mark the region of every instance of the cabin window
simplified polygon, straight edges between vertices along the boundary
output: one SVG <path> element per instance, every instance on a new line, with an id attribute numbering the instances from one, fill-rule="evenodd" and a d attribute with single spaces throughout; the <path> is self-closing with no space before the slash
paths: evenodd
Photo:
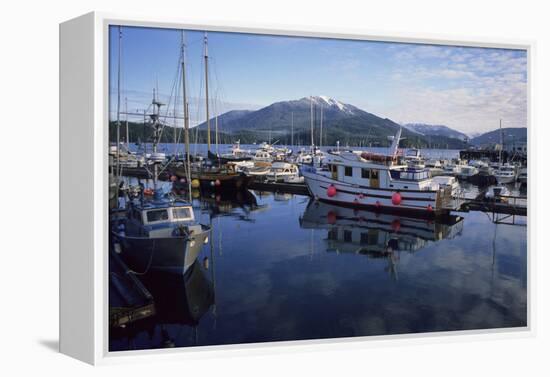
<path id="1" fill-rule="evenodd" d="M 191 219 L 192 217 L 191 211 L 189 207 L 185 207 L 183 208 L 173 208 L 172 212 L 173 214 L 173 218 L 176 220 L 184 220 Z"/>
<path id="2" fill-rule="evenodd" d="M 168 217 L 168 212 L 165 208 L 161 210 L 152 210 L 147 212 L 147 221 L 148 223 L 168 220 L 169 216 Z"/>
<path id="3" fill-rule="evenodd" d="M 345 176 L 347 176 L 352 177 L 353 175 L 353 168 L 349 166 L 345 166 Z"/>
<path id="4" fill-rule="evenodd" d="M 338 229 L 336 228 L 332 228 L 334 229 L 329 230 L 328 235 L 328 239 L 333 241 L 338 240 Z"/>
<path id="5" fill-rule="evenodd" d="M 363 245 L 365 245 L 369 243 L 369 234 L 367 233 L 361 233 L 360 236 L 360 243 Z"/>
<path id="6" fill-rule="evenodd" d="M 361 175 L 363 179 L 370 179 L 370 169 L 368 169 L 362 168 L 361 171 Z"/>
<path id="7" fill-rule="evenodd" d="M 344 230 L 343 234 L 344 242 L 352 242 L 352 232 L 349 230 Z"/>

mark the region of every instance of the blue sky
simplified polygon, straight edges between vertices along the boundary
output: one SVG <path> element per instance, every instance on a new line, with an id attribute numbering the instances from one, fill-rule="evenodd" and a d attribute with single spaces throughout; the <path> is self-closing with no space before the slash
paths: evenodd
<path id="1" fill-rule="evenodd" d="M 311 95 L 325 95 L 383 117 L 399 122 L 415 122 L 446 125 L 470 134 L 495 129 L 502 117 L 504 127 L 524 127 L 527 121 L 527 59 L 525 50 L 513 50 L 327 39 L 272 36 L 232 33 L 208 32 L 210 64 L 210 92 L 213 114 L 233 109 L 257 109 L 277 101 L 296 99 Z M 162 99 L 173 104 L 169 99 L 177 73 L 182 34 L 180 30 L 127 27 L 122 27 L 121 92 L 123 109 L 126 97 L 129 111 L 143 109 L 151 100 L 153 87 L 157 87 Z M 204 101 L 203 31 L 186 31 L 188 78 L 191 124 L 197 124 L 205 120 Z M 111 27 L 110 82 L 112 117 L 116 109 L 118 50 L 118 28 Z"/>

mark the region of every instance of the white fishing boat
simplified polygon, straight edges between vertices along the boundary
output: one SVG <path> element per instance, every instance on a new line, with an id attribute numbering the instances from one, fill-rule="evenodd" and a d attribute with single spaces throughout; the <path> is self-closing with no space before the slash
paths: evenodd
<path id="1" fill-rule="evenodd" d="M 299 170 L 297 165 L 285 162 L 274 162 L 271 167 L 270 172 L 266 174 L 266 179 L 271 182 L 283 182 L 285 177 L 299 177 Z"/>
<path id="2" fill-rule="evenodd" d="M 457 165 L 458 171 L 457 175 L 459 179 L 468 179 L 478 174 L 480 172 L 479 171 L 476 167 L 468 165 Z"/>
<path id="3" fill-rule="evenodd" d="M 510 164 L 504 164 L 499 167 L 497 171 L 495 171 L 494 175 L 496 179 L 499 184 L 503 184 L 512 183 L 516 181 L 517 177 L 517 171 L 515 166 Z"/>
<path id="4" fill-rule="evenodd" d="M 428 169 L 421 169 L 410 167 L 399 162 L 397 151 L 401 133 L 400 128 L 394 139 L 387 155 L 364 152 L 343 151 L 338 154 L 329 153 L 326 158 L 327 170 L 314 168 L 303 165 L 301 171 L 310 192 L 314 198 L 343 205 L 362 207 L 367 207 L 404 212 L 418 212 L 429 215 L 445 213 L 459 208 L 461 204 L 461 191 L 457 180 L 453 177 L 440 176 L 432 178 Z"/>
<path id="5" fill-rule="evenodd" d="M 255 153 L 253 159 L 252 157 L 253 161 L 270 162 L 274 161 L 273 160 L 273 157 L 271 153 L 267 150 L 262 148 L 263 149 L 258 149 Z"/>

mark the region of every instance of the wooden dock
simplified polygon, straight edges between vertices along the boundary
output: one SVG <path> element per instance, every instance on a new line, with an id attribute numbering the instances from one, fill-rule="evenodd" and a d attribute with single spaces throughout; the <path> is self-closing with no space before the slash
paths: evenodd
<path id="1" fill-rule="evenodd" d="M 276 183 L 268 182 L 263 182 L 254 180 L 249 183 L 248 188 L 252 190 L 272 192 L 293 194 L 300 195 L 309 196 L 309 190 L 305 184 Z"/>
<path id="2" fill-rule="evenodd" d="M 507 201 L 494 201 L 472 200 L 465 201 L 460 210 L 465 212 L 474 211 L 491 212 L 491 213 L 512 215 L 523 216 L 527 216 L 527 205 L 518 203 L 518 199 L 525 200 L 525 198 L 517 197 L 501 197 L 501 199 L 505 199 Z"/>
<path id="3" fill-rule="evenodd" d="M 110 327 L 123 327 L 137 320 L 149 317 L 155 314 L 155 304 L 152 296 L 137 277 L 133 274 L 121 259 L 114 251 L 109 251 L 109 323 Z"/>

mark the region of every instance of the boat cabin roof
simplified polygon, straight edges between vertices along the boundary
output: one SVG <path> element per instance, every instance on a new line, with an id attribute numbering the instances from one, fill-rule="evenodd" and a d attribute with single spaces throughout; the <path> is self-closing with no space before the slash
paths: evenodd
<path id="1" fill-rule="evenodd" d="M 189 202 L 181 200 L 172 200 L 174 201 L 166 200 L 147 200 L 142 202 L 137 200 L 133 202 L 133 207 L 141 211 L 144 210 L 157 209 L 161 209 L 185 207 L 190 207 L 191 205 Z"/>
<path id="2" fill-rule="evenodd" d="M 139 222 L 143 226 L 163 226 L 167 224 L 173 223 L 194 221 L 194 213 L 190 203 L 182 201 L 149 201 L 151 202 L 136 203 L 128 210 L 128 217 L 130 220 Z"/>

